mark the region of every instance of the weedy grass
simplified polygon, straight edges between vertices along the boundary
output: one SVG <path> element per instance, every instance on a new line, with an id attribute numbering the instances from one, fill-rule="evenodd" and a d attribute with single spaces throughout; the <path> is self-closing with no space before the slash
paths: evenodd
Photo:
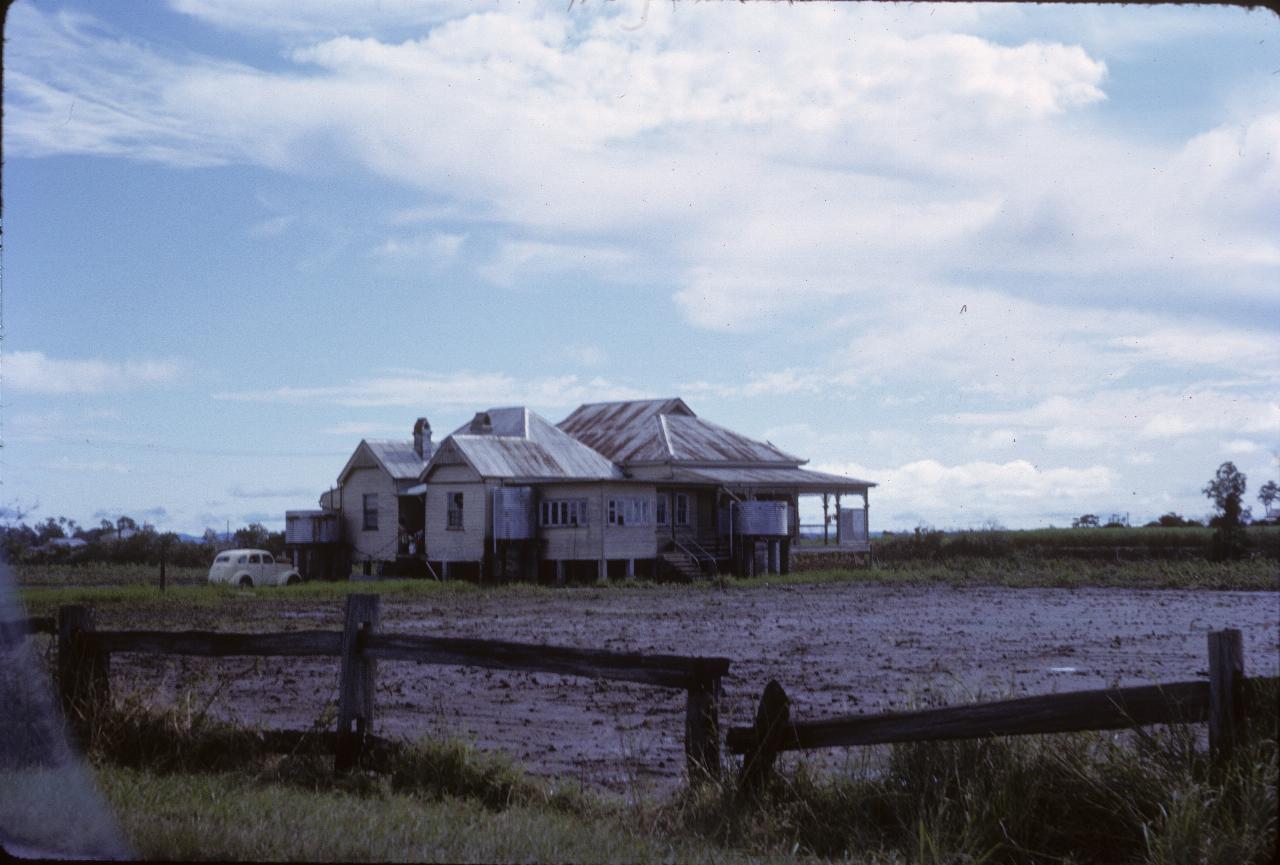
<path id="1" fill-rule="evenodd" d="M 531 780 L 517 765 L 501 755 L 486 754 L 456 740 L 380 744 L 355 772 L 334 775 L 331 756 L 310 751 L 279 755 L 264 749 L 259 732 L 209 720 L 192 702 L 161 713 L 127 700 L 96 719 L 89 741 L 97 779 L 137 854 L 146 859 L 377 861 L 557 861 L 612 862 L 741 861 L 742 856 L 689 834 L 655 838 L 631 820 L 625 806 L 576 787 Z"/>
<path id="2" fill-rule="evenodd" d="M 48 563 L 20 563 L 12 565 L 18 585 L 22 587 L 119 586 L 160 586 L 159 565 L 102 562 Z M 208 566 L 199 567 L 168 565 L 166 569 L 166 584 L 171 587 L 203 584 L 207 580 Z"/>
<path id="3" fill-rule="evenodd" d="M 1277 845 L 1277 782 L 1280 772 L 1275 693 L 1252 721 L 1246 742 L 1226 765 L 1214 767 L 1199 745 L 1196 727 L 1165 727 L 1119 734 L 1077 734 L 909 744 L 878 750 L 880 759 L 864 759 L 838 772 L 816 772 L 802 761 L 781 772 L 755 799 L 741 801 L 730 783 L 684 792 L 667 806 L 663 816 L 669 832 L 690 832 L 721 845 L 735 845 L 746 851 L 789 849 L 821 858 L 876 857 L 923 863 L 1142 863 L 1146 865 L 1221 865 L 1271 862 Z"/>
<path id="4" fill-rule="evenodd" d="M 957 559 L 933 562 L 917 561 L 878 565 L 870 568 L 809 570 L 782 575 L 766 575 L 748 579 L 729 578 L 728 586 L 794 585 L 850 582 L 911 585 L 1000 586 L 1015 588 L 1103 588 L 1271 591 L 1280 590 L 1280 567 L 1275 560 L 1261 558 L 1228 562 L 1185 560 L 1162 560 L 1102 562 L 1073 559 L 1028 560 L 1015 558 L 997 559 Z"/>
<path id="5" fill-rule="evenodd" d="M 860 750 L 842 770 L 818 770 L 803 762 L 790 763 L 755 797 L 739 797 L 728 765 L 724 781 L 682 789 L 666 800 L 609 798 L 587 790 L 529 779 L 516 764 L 459 742 L 426 740 L 384 748 L 352 773 L 334 777 L 329 756 L 315 754 L 272 754 L 254 744 L 257 733 L 209 720 L 191 703 L 162 713 L 119 702 L 91 738 L 90 753 L 104 791 L 140 856 L 161 859 L 260 859 L 645 862 L 822 860 L 873 863 L 1080 863 L 1162 865 L 1233 865 L 1269 862 L 1276 848 L 1280 736 L 1276 691 L 1251 718 L 1247 735 L 1228 763 L 1214 766 L 1203 751 L 1200 726 L 1156 728 L 1119 734 L 1078 734 L 924 743 Z"/>

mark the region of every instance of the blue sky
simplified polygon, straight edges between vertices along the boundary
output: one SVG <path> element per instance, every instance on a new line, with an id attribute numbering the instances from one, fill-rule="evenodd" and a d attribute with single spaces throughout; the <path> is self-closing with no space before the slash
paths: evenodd
<path id="1" fill-rule="evenodd" d="M 1078 513 L 1208 513 L 1200 488 L 1226 458 L 1250 475 L 1250 497 L 1280 466 L 1280 18 L 1265 10 L 869 4 L 463 3 L 189 0 L 121 5 L 19 1 L 9 12 L 4 127 L 3 504 L 91 523 L 125 512 L 178 532 L 257 520 L 279 527 L 285 508 L 312 507 L 362 436 L 407 438 L 415 416 L 427 415 L 439 437 L 484 407 L 525 403 L 555 422 L 582 401 L 680 394 L 701 415 L 809 458 L 812 466 L 874 480 L 872 528 L 1066 525 Z"/>

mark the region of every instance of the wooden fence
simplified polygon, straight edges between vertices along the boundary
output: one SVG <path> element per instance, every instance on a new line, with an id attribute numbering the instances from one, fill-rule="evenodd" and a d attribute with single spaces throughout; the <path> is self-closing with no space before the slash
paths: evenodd
<path id="1" fill-rule="evenodd" d="M 731 665 L 727 658 L 628 653 L 498 641 L 383 633 L 379 632 L 379 595 L 348 595 L 343 631 L 314 630 L 279 633 L 231 633 L 196 631 L 96 631 L 90 610 L 82 606 L 62 606 L 56 620 L 33 618 L 26 622 L 29 631 L 58 634 L 58 678 L 61 701 L 70 719 L 85 718 L 108 699 L 110 655 L 123 652 L 214 657 L 247 656 L 307 657 L 338 657 L 340 661 L 337 728 L 334 742 L 335 770 L 347 770 L 355 764 L 368 738 L 374 714 L 378 661 L 409 661 L 427 664 L 467 666 L 618 680 L 686 691 L 685 748 L 690 777 L 714 776 L 720 768 L 719 706 L 722 680 Z M 282 740 L 295 741 L 294 734 L 285 734 Z"/>
<path id="2" fill-rule="evenodd" d="M 195 631 L 97 631 L 87 607 L 63 606 L 57 618 L 31 618 L 24 623 L 29 632 L 57 633 L 60 696 L 70 718 L 78 718 L 107 699 L 110 655 L 123 652 L 220 657 L 233 656 L 340 657 L 338 722 L 332 741 L 337 771 L 353 767 L 370 736 L 378 661 L 407 661 L 612 679 L 686 691 L 685 748 L 690 779 L 714 777 L 720 770 L 719 711 L 722 678 L 729 672 L 730 659 L 625 653 L 497 641 L 380 633 L 378 595 L 348 595 L 343 630 L 245 634 Z M 1246 714 L 1263 699 L 1274 699 L 1280 678 L 1245 678 L 1241 631 L 1225 630 L 1208 634 L 1209 680 L 1072 692 L 923 710 L 800 721 L 790 720 L 790 701 L 779 682 L 767 683 L 752 726 L 728 729 L 726 751 L 743 757 L 738 784 L 744 792 L 755 788 L 769 775 L 780 751 L 1132 728 L 1152 724 L 1208 723 L 1210 749 L 1217 761 L 1227 758 L 1244 732 Z M 301 734 L 279 730 L 268 736 L 293 746 Z M 20 631 L 0 622 L 0 643 Z"/>
<path id="3" fill-rule="evenodd" d="M 744 757 L 739 782 L 744 793 L 758 787 L 771 772 L 779 752 L 822 748 L 1132 728 L 1145 725 L 1208 722 L 1210 749 L 1218 761 L 1226 758 L 1243 733 L 1246 711 L 1273 692 L 1280 679 L 1244 677 L 1242 632 L 1232 629 L 1208 634 L 1209 680 L 1148 686 L 1081 691 L 915 711 L 841 717 L 810 721 L 790 721 L 790 701 L 778 681 L 770 681 L 763 692 L 753 726 L 728 729 L 725 750 Z"/>

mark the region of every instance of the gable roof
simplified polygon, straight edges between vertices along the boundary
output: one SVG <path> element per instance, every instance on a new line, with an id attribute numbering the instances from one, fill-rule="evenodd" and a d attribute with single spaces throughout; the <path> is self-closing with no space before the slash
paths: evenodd
<path id="1" fill-rule="evenodd" d="M 693 463 L 775 464 L 798 466 L 806 461 L 782 451 L 771 444 L 760 442 L 700 418 L 679 398 L 587 404 L 579 407 L 559 424 L 559 428 L 587 446 L 620 464 L 680 462 Z"/>
<path id="2" fill-rule="evenodd" d="M 397 482 L 417 479 L 427 464 L 416 452 L 411 441 L 400 441 L 376 439 L 366 439 L 361 441 L 338 476 L 338 485 L 343 484 L 348 474 L 355 468 L 373 466 L 379 467 L 388 474 Z"/>
<path id="3" fill-rule="evenodd" d="M 478 413 L 472 421 L 460 427 L 442 442 L 431 462 L 421 473 L 424 477 L 433 465 L 447 464 L 459 457 L 483 477 L 558 480 L 586 480 L 619 479 L 623 477 L 621 470 L 605 457 L 589 448 L 525 407 L 502 407 Z"/>

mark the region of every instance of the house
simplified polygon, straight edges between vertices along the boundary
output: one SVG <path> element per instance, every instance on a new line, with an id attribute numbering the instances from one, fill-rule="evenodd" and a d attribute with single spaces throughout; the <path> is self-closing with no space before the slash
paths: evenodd
<path id="1" fill-rule="evenodd" d="M 286 511 L 286 546 L 304 577 L 313 578 L 312 569 L 338 574 L 354 566 L 369 574 L 409 559 L 421 559 L 421 533 L 425 520 L 422 497 L 408 491 L 415 486 L 432 455 L 431 427 L 425 418 L 416 419 L 410 441 L 362 439 L 339 474 L 336 486 L 320 496 L 320 511 Z"/>
<path id="2" fill-rule="evenodd" d="M 636 488 L 612 462 L 525 407 L 508 407 L 480 412 L 441 442 L 422 474 L 426 516 L 426 556 L 431 568 L 443 576 L 536 574 L 562 580 L 587 566 L 594 572 L 604 557 L 637 557 L 648 552 L 646 532 L 607 524 L 607 503 L 625 496 L 653 496 L 653 487 Z"/>
<path id="3" fill-rule="evenodd" d="M 869 482 L 802 468 L 805 460 L 698 417 L 682 399 L 671 399 L 584 404 L 555 426 L 525 407 L 497 408 L 479 413 L 442 442 L 421 474 L 422 485 L 410 490 L 425 495 L 426 557 L 433 571 L 482 577 L 537 574 L 541 579 L 563 580 L 567 577 L 674 576 L 689 578 L 726 568 L 737 573 L 786 572 L 791 545 L 799 536 L 798 501 L 803 494 L 837 499 L 837 550 L 865 554 Z M 841 495 L 859 496 L 859 508 L 842 507 Z"/>
<path id="4" fill-rule="evenodd" d="M 344 574 L 354 565 L 365 571 L 412 573 L 415 568 L 437 576 L 482 579 L 532 578 L 549 581 L 637 576 L 691 579 L 718 571 L 746 574 L 789 571 L 791 547 L 800 539 L 799 503 L 802 496 L 820 496 L 825 528 L 834 518 L 836 543 L 821 549 L 864 556 L 868 553 L 868 492 L 872 482 L 806 469 L 804 459 L 701 418 L 680 398 L 583 404 L 557 425 L 525 407 L 499 407 L 480 412 L 432 448 L 430 425 L 419 417 L 412 442 L 362 440 L 338 477 L 338 485 L 321 497 L 321 511 L 288 511 L 286 538 L 299 568 L 321 550 L 319 573 Z"/>
<path id="5" fill-rule="evenodd" d="M 655 485 L 656 555 L 676 572 L 691 573 L 691 563 L 701 568 L 728 566 L 734 573 L 787 572 L 791 547 L 799 538 L 799 498 L 808 494 L 822 497 L 824 516 L 829 514 L 831 500 L 836 501 L 837 551 L 868 554 L 868 493 L 872 482 L 802 468 L 807 461 L 787 453 L 768 442 L 759 442 L 697 416 L 682 399 L 672 398 L 581 405 L 559 424 L 560 428 L 614 462 L 634 482 Z M 846 495 L 856 496 L 860 506 L 844 507 L 841 498 Z"/>

